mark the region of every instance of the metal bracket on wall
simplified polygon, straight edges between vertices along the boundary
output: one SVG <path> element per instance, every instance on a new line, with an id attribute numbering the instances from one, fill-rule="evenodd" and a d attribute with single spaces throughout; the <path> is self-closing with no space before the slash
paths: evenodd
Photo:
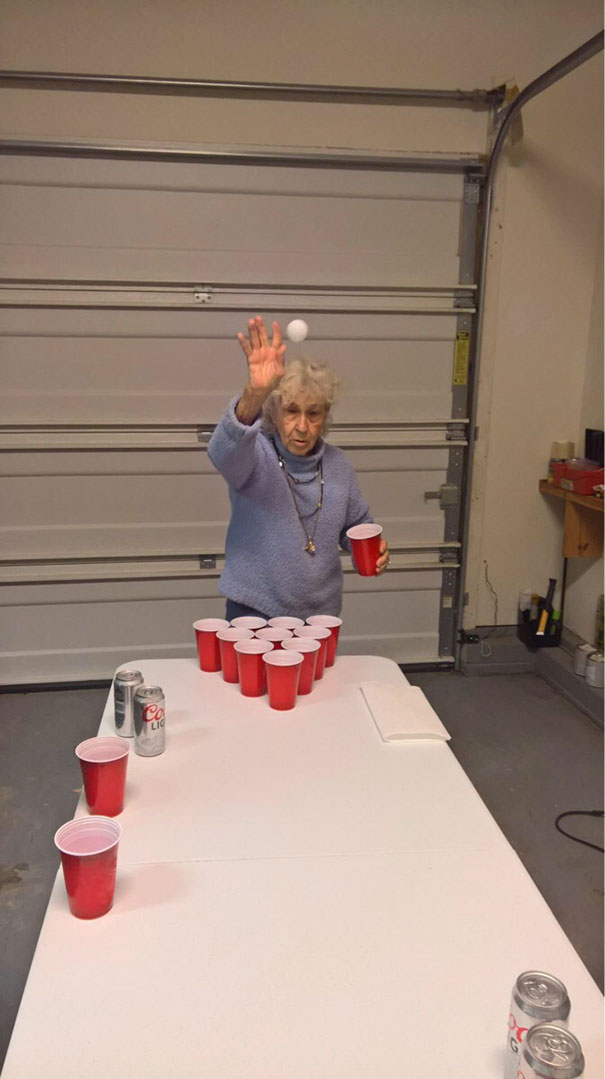
<path id="1" fill-rule="evenodd" d="M 214 431 L 214 426 L 210 427 L 197 427 L 197 438 L 198 442 L 202 444 L 207 445 L 210 440 Z"/>
<path id="2" fill-rule="evenodd" d="M 216 565 L 217 561 L 215 556 L 203 555 L 205 556 L 199 556 L 199 563 L 200 569 L 216 569 Z"/>

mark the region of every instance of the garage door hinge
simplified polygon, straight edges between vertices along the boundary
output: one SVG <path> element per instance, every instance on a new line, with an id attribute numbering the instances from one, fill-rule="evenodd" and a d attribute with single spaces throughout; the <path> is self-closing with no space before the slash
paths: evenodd
<path id="1" fill-rule="evenodd" d="M 475 304 L 475 297 L 472 290 L 465 290 L 457 289 L 454 294 L 453 305 L 454 309 L 462 309 L 473 308 Z"/>
<path id="2" fill-rule="evenodd" d="M 197 439 L 199 443 L 206 444 L 209 442 L 214 430 L 214 427 L 197 427 Z"/>
<path id="3" fill-rule="evenodd" d="M 448 425 L 446 433 L 446 440 L 464 440 L 466 437 L 466 426 L 463 424 L 457 424 L 453 423 Z"/>
<path id="4" fill-rule="evenodd" d="M 216 556 L 211 556 L 205 555 L 203 556 L 199 556 L 199 565 L 200 569 L 216 569 Z"/>
<path id="5" fill-rule="evenodd" d="M 439 500 L 440 504 L 440 508 L 444 509 L 449 507 L 458 505 L 459 501 L 459 490 L 457 486 L 452 484 L 443 484 L 438 491 L 428 491 L 424 493 L 424 497 L 425 501 L 430 500 Z"/>
<path id="6" fill-rule="evenodd" d="M 207 287 L 201 286 L 195 286 L 193 296 L 195 304 L 207 304 L 211 303 L 213 298 L 211 290 Z"/>
<path id="7" fill-rule="evenodd" d="M 456 549 L 448 550 L 442 550 L 439 554 L 439 562 L 444 563 L 457 562 L 458 558 L 458 552 Z"/>

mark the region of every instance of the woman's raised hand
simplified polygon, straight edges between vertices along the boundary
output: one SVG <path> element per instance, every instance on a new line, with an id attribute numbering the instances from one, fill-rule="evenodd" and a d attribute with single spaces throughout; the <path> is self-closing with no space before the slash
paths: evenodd
<path id="1" fill-rule="evenodd" d="M 272 322 L 273 338 L 270 344 L 262 316 L 257 316 L 250 319 L 248 325 L 248 338 L 238 332 L 238 340 L 247 358 L 249 373 L 249 385 L 252 390 L 269 392 L 275 388 L 284 374 L 284 360 L 286 347 L 282 342 L 281 328 L 278 322 Z"/>

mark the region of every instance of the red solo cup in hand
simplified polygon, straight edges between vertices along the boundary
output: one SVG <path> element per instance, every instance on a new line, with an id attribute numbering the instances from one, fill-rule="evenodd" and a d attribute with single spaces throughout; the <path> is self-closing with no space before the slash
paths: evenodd
<path id="1" fill-rule="evenodd" d="M 298 695 L 304 695 L 311 692 L 313 685 L 317 663 L 321 647 L 320 641 L 311 638 L 297 637 L 283 642 L 282 648 L 288 651 L 292 650 L 300 652 L 303 657 L 298 691 Z"/>
<path id="2" fill-rule="evenodd" d="M 96 737 L 81 742 L 75 749 L 76 756 L 79 758 L 86 799 L 90 813 L 113 817 L 119 814 L 124 806 L 125 784 L 129 750 L 129 745 L 120 737 Z"/>
<path id="3" fill-rule="evenodd" d="M 306 625 L 295 629 L 294 634 L 295 638 L 305 638 L 318 640 L 320 644 L 320 650 L 318 656 L 315 674 L 315 680 L 320 680 L 323 676 L 327 658 L 328 643 L 331 638 L 331 631 L 327 627 Z"/>
<path id="4" fill-rule="evenodd" d="M 225 629 L 230 626 L 226 619 L 205 618 L 192 623 L 195 630 L 200 669 L 207 672 L 221 671 L 221 664 L 219 643 L 216 635 L 219 629 Z"/>
<path id="5" fill-rule="evenodd" d="M 380 546 L 382 531 L 382 526 L 372 523 L 364 523 L 348 529 L 346 534 L 351 543 L 352 554 L 355 567 L 359 575 L 366 576 L 372 576 L 377 575 L 376 564 L 380 554 Z"/>
<path id="6" fill-rule="evenodd" d="M 274 649 L 282 649 L 282 641 L 292 638 L 293 634 L 291 630 L 277 627 L 273 627 L 267 626 L 256 631 L 254 636 L 259 639 L 269 641 L 274 644 Z"/>
<path id="7" fill-rule="evenodd" d="M 267 620 L 259 616 L 238 616 L 231 621 L 231 626 L 235 628 L 245 628 L 254 631 L 267 625 Z"/>
<path id="8" fill-rule="evenodd" d="M 286 629 L 291 631 L 303 625 L 304 625 L 304 619 L 292 616 L 278 616 L 269 619 L 268 624 L 269 627 Z"/>
<path id="9" fill-rule="evenodd" d="M 266 669 L 269 704 L 271 708 L 278 710 L 289 710 L 294 708 L 297 695 L 303 661 L 303 655 L 297 651 L 286 650 L 282 648 L 278 651 L 274 650 L 264 655 L 263 659 Z"/>
<path id="10" fill-rule="evenodd" d="M 235 642 L 234 649 L 237 659 L 239 680 L 241 693 L 248 697 L 256 697 L 264 695 L 266 688 L 266 681 L 265 666 L 263 662 L 263 656 L 273 650 L 273 644 L 269 641 L 260 640 L 256 638 Z"/>
<path id="11" fill-rule="evenodd" d="M 224 681 L 230 683 L 236 684 L 239 680 L 237 658 L 234 649 L 235 642 L 244 640 L 253 639 L 254 635 L 252 629 L 229 627 L 229 628 L 218 630 L 217 637 L 219 644 L 222 671 Z"/>
<path id="12" fill-rule="evenodd" d="M 332 666 L 335 661 L 340 629 L 343 620 L 337 616 L 325 615 L 310 616 L 307 620 L 307 624 L 315 626 L 321 626 L 330 629 L 331 637 L 328 642 L 327 649 L 326 667 Z"/>
<path id="13" fill-rule="evenodd" d="M 84 919 L 90 919 L 102 916 L 111 909 L 114 896 L 118 846 L 122 831 L 119 822 L 105 816 L 92 816 L 73 820 L 61 826 L 55 834 L 54 841 L 60 852 L 70 911 L 74 916 Z"/>

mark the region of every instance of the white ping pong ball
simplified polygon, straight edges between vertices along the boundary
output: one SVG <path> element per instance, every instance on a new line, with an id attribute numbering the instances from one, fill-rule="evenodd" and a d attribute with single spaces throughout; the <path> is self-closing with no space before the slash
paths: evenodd
<path id="1" fill-rule="evenodd" d="M 307 337 L 309 330 L 307 323 L 301 319 L 297 319 L 290 321 L 286 328 L 286 334 L 289 340 L 293 342 L 302 342 Z"/>

